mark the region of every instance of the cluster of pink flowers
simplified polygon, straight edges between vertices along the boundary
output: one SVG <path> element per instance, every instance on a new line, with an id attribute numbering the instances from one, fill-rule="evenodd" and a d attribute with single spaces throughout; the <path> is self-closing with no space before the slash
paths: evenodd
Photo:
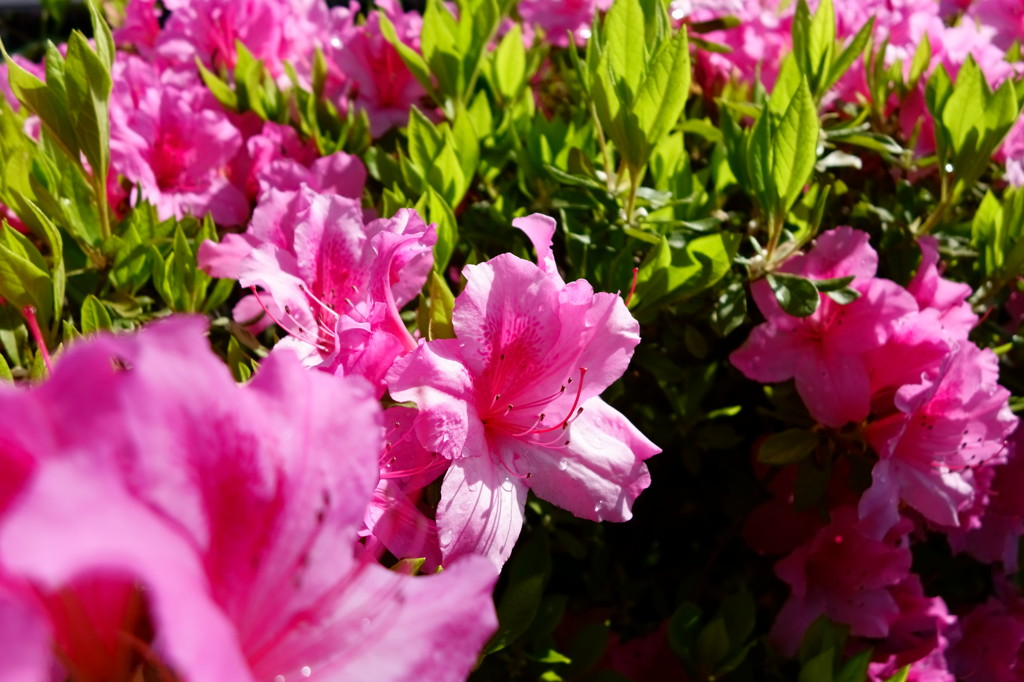
<path id="1" fill-rule="evenodd" d="M 444 565 L 465 554 L 484 554 L 499 568 L 507 561 L 522 525 L 528 489 L 586 519 L 623 521 L 630 517 L 632 503 L 651 480 L 643 460 L 659 451 L 622 416 L 597 396 L 624 372 L 638 339 L 638 326 L 617 294 L 595 293 L 583 279 L 566 285 L 558 273 L 550 248 L 555 221 L 539 214 L 515 222 L 532 240 L 538 252 L 539 265 L 506 254 L 464 270 L 467 285 L 455 300 L 453 319 L 455 338 L 423 342 L 410 336 L 398 311 L 420 291 L 432 266 L 433 225 L 425 225 L 415 212 L 402 209 L 394 218 L 365 221 L 358 201 L 337 192 L 359 193 L 364 175 L 359 161 L 340 153 L 321 161 L 358 185 L 333 182 L 322 174 L 302 170 L 295 182 L 266 187 L 247 232 L 202 246 L 199 263 L 215 276 L 236 278 L 255 294 L 234 313 L 240 321 L 251 317 L 254 301 L 291 336 L 276 345 L 273 353 L 296 351 L 306 365 L 337 375 L 359 375 L 373 382 L 378 396 L 387 390 L 393 400 L 414 402 L 418 409 L 393 408 L 388 421 L 391 431 L 380 459 L 382 484 L 367 520 L 367 533 L 398 556 L 427 557 Z M 415 493 L 443 473 L 444 477 L 436 520 L 429 520 L 416 510 Z"/>
<path id="2" fill-rule="evenodd" d="M 843 305 L 822 294 L 819 309 L 807 318 L 791 317 L 782 311 L 766 280 L 753 283 L 754 298 L 765 319 L 730 359 L 748 377 L 764 383 L 792 380 L 807 410 L 823 432 L 832 434 L 841 449 L 825 499 L 831 520 L 824 524 L 791 508 L 795 477 L 788 476 L 773 483 L 776 499 L 763 506 L 753 522 L 761 549 L 789 555 L 777 564 L 777 573 L 793 590 L 775 625 L 772 635 L 782 650 L 792 655 L 810 623 L 822 614 L 849 627 L 852 635 L 884 642 L 879 651 L 891 653 L 896 670 L 914 660 L 934 667 L 951 620 L 939 598 L 924 598 L 918 578 L 910 572 L 909 534 L 916 528 L 946 533 L 953 547 L 1016 571 L 1016 544 L 1024 529 L 1024 509 L 997 493 L 1015 480 L 1021 459 L 1007 441 L 1019 421 L 1008 409 L 1009 392 L 998 384 L 997 360 L 992 351 L 979 349 L 967 336 L 978 320 L 966 302 L 971 288 L 941 278 L 936 240 L 921 237 L 922 259 L 916 275 L 906 287 L 876 276 L 878 258 L 865 233 L 844 226 L 821 234 L 811 250 L 787 260 L 779 271 L 816 280 L 850 276 L 859 298 Z M 870 487 L 860 492 L 845 484 L 854 460 L 866 457 L 872 462 Z M 914 621 L 915 632 L 932 632 L 929 645 L 903 639 L 901 622 Z M 772 519 L 799 517 L 782 536 L 770 540 Z"/>
<path id="3" fill-rule="evenodd" d="M 887 66 L 899 61 L 907 78 L 916 52 L 926 39 L 930 47 L 930 60 L 921 78 L 903 98 L 880 104 L 896 114 L 904 140 L 915 144 L 922 157 L 934 152 L 932 123 L 925 106 L 925 80 L 940 65 L 954 78 L 968 56 L 977 63 L 992 88 L 1022 73 L 1020 64 L 1008 61 L 1008 51 L 1016 40 L 1024 39 L 1024 11 L 1016 0 L 971 0 L 941 4 L 933 0 L 872 0 L 858 3 L 835 2 L 837 40 L 848 41 L 873 18 L 872 36 L 876 50 L 884 44 L 885 50 L 879 57 Z M 729 78 L 750 84 L 758 81 L 771 90 L 783 59 L 792 49 L 793 14 L 795 3 L 772 0 L 735 0 L 729 3 L 673 2 L 673 19 L 696 24 L 731 15 L 740 21 L 737 27 L 712 31 L 701 37 L 729 48 L 724 52 L 698 52 L 694 76 L 706 91 L 718 92 Z M 863 59 L 857 59 L 824 97 L 823 104 L 838 107 L 843 102 L 869 102 L 871 98 Z M 1024 127 L 1018 122 L 997 154 L 997 160 L 1006 164 L 1006 179 L 1015 186 L 1024 185 Z M 809 2 L 812 12 L 818 2 Z"/>
<path id="4" fill-rule="evenodd" d="M 0 430 L 0 628 L 6 639 L 0 667 L 2 679 L 169 679 L 286 682 L 303 679 L 463 679 L 497 624 L 490 592 L 520 533 L 528 490 L 586 519 L 624 521 L 650 477 L 644 460 L 660 450 L 599 395 L 626 371 L 640 329 L 618 294 L 595 293 L 586 281 L 563 282 L 551 252 L 555 221 L 539 214 L 516 221 L 537 247 L 538 264 L 506 254 L 464 269 L 467 285 L 454 301 L 454 338 L 425 340 L 409 332 L 400 310 L 419 296 L 432 270 L 436 229 L 409 208 L 383 219 L 361 205 L 368 174 L 360 159 L 341 152 L 323 157 L 291 127 L 225 109 L 204 84 L 194 61 L 230 81 L 242 44 L 283 85 L 290 65 L 308 82 L 317 48 L 327 59 L 326 93 L 340 109 L 365 109 L 375 136 L 403 122 L 423 91 L 381 32 L 378 10 L 357 22 L 357 6 L 331 10 L 321 0 L 169 1 L 132 0 L 119 31 L 110 107 L 111 199 L 120 214 L 148 201 L 161 220 L 208 215 L 221 228 L 243 228 L 199 247 L 198 264 L 211 276 L 236 280 L 251 292 L 234 307 L 235 320 L 257 333 L 275 322 L 285 333 L 248 384 L 239 386 L 207 345 L 201 320 L 171 317 L 131 336 L 101 335 L 75 344 L 59 357 L 50 379 L 33 388 L 0 387 L 0 412 L 19 428 Z M 394 2 L 378 2 L 404 41 L 417 50 L 421 19 Z M 594 3 L 581 3 L 548 32 L 589 26 Z M 377 562 L 387 551 L 395 559 L 423 560 L 421 578 L 387 570 Z M 443 475 L 437 514 L 420 500 L 422 489 Z M 381 409 L 383 396 L 410 404 Z"/>
<path id="5" fill-rule="evenodd" d="M 119 50 L 114 69 L 115 89 L 110 103 L 112 176 L 124 178 L 124 191 L 132 205 L 144 200 L 156 205 L 160 219 L 210 213 L 218 225 L 246 225 L 253 200 L 259 195 L 263 171 L 280 158 L 308 165 L 317 155 L 312 145 L 301 143 L 293 129 L 260 119 L 255 113 L 237 114 L 223 110 L 203 83 L 195 67 L 196 60 L 229 79 L 238 59 L 237 46 L 241 43 L 284 86 L 290 86 L 284 65 L 292 64 L 300 80 L 308 84 L 316 49 L 321 50 L 328 64 L 326 94 L 343 113 L 353 106 L 369 113 L 372 134 L 378 136 L 407 119 L 410 106 L 423 96 L 422 88 L 381 33 L 377 10 L 364 25 L 355 23 L 356 6 L 329 10 L 322 0 L 254 0 L 242 3 L 218 1 L 163 3 L 169 14 L 160 25 L 156 5 L 150 0 L 133 0 L 127 8 L 126 22 L 115 34 L 119 47 L 132 47 L 135 53 Z M 405 12 L 395 3 L 378 3 L 389 16 L 402 40 L 418 50 L 420 16 Z"/>

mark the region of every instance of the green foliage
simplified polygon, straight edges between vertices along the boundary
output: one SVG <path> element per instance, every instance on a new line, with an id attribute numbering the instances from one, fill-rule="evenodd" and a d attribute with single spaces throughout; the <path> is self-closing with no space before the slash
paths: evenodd
<path id="1" fill-rule="evenodd" d="M 937 148 L 937 161 L 941 179 L 941 201 L 936 211 L 922 227 L 921 232 L 930 231 L 949 205 L 957 202 L 965 190 L 974 186 L 988 166 L 992 154 L 1017 119 L 1021 110 L 1013 80 L 1008 78 L 993 92 L 989 86 L 984 75 L 972 57 L 968 56 L 953 82 L 943 67 L 939 66 L 928 80 L 925 94 L 926 104 L 935 121 L 935 136 Z"/>

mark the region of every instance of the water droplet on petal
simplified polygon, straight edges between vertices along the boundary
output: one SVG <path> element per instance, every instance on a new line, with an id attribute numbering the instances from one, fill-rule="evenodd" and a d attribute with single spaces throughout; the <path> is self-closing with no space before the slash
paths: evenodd
<path id="1" fill-rule="evenodd" d="M 452 541 L 452 531 L 446 530 L 441 533 L 439 537 L 439 543 L 441 547 L 446 547 L 451 545 Z"/>
<path id="2" fill-rule="evenodd" d="M 279 674 L 274 677 L 274 682 L 286 682 L 286 679 L 284 675 Z"/>
<path id="3" fill-rule="evenodd" d="M 603 503 L 599 501 L 595 503 L 594 507 L 594 511 L 595 513 L 599 513 L 602 511 L 603 507 Z"/>
<path id="4" fill-rule="evenodd" d="M 308 666 L 303 666 L 300 670 L 300 672 L 303 676 L 307 678 L 311 676 L 312 672 L 311 668 Z"/>
<path id="5" fill-rule="evenodd" d="M 566 471 L 569 467 L 568 461 L 565 459 L 561 459 L 558 464 L 558 468 L 562 471 Z"/>

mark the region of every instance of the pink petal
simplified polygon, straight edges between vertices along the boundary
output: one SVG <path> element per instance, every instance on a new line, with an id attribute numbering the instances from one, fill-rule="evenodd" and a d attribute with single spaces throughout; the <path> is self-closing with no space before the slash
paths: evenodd
<path id="1" fill-rule="evenodd" d="M 454 460 L 445 476 L 441 492 L 441 501 L 437 511 L 437 521 L 440 545 L 445 565 L 466 554 L 484 555 L 499 569 L 508 559 L 521 530 L 527 491 L 527 484 L 488 456 L 478 456 Z"/>
<path id="2" fill-rule="evenodd" d="M 515 462 L 515 469 L 531 474 L 526 483 L 538 496 L 581 517 L 596 521 L 626 521 L 632 517 L 631 507 L 636 498 L 650 483 L 650 475 L 643 460 L 661 451 L 622 415 L 599 398 L 592 398 L 583 404 L 583 413 L 574 420 L 567 431 L 559 430 L 552 435 L 552 446 L 546 448 L 518 439 L 507 438 L 498 442 L 498 457 L 508 462 L 520 457 L 523 463 Z"/>

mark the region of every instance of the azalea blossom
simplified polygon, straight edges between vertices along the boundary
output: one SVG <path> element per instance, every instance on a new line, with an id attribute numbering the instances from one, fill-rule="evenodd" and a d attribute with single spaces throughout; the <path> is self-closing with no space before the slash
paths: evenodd
<path id="1" fill-rule="evenodd" d="M 258 289 L 260 306 L 291 335 L 277 346 L 298 352 L 307 366 L 368 377 L 383 393 L 383 377 L 395 359 L 417 345 L 399 316 L 399 309 L 419 294 L 432 265 L 432 247 L 436 237 L 434 225 L 426 225 L 415 211 L 401 208 L 394 217 L 366 222 L 359 201 L 331 193 L 318 193 L 303 183 L 298 191 L 279 192 L 271 189 L 254 215 L 249 232 L 226 239 L 221 244 L 205 243 L 198 253 L 200 266 L 215 276 L 237 278 L 243 287 Z"/>
<path id="2" fill-rule="evenodd" d="M 871 397 L 871 373 L 866 361 L 866 354 L 883 346 L 892 334 L 897 321 L 906 314 L 917 310 L 917 304 L 909 293 L 895 283 L 875 277 L 878 256 L 868 243 L 868 234 L 848 227 L 840 227 L 821 234 L 808 254 L 798 254 L 785 262 L 779 271 L 815 279 L 854 276 L 849 286 L 861 294 L 857 300 L 843 305 L 821 293 L 819 307 L 812 315 L 802 318 L 793 317 L 782 310 L 765 279 L 759 280 L 752 286 L 754 299 L 767 321 L 754 329 L 744 345 L 730 356 L 731 362 L 749 378 L 766 383 L 795 379 L 797 390 L 813 417 L 827 426 L 836 427 L 863 420 L 869 413 Z"/>
<path id="3" fill-rule="evenodd" d="M 239 387 L 206 344 L 200 319 L 170 319 L 128 337 L 101 336 L 75 345 L 63 355 L 50 380 L 33 390 L 0 387 L 2 414 L 16 418 L 21 428 L 0 434 L 0 470 L 12 473 L 0 493 L 0 631 L 10 635 L 17 618 L 18 655 L 0 654 L 0 678 L 48 680 L 52 669 L 73 680 L 136 680 L 143 674 L 184 681 L 292 682 L 305 679 L 463 680 L 496 622 L 489 594 L 497 574 L 486 560 L 470 557 L 436 576 L 415 578 L 377 566 L 354 542 L 378 475 L 381 415 L 369 385 L 359 379 L 342 379 L 304 370 L 286 353 L 269 357 L 249 385 Z M 41 649 L 53 652 L 53 660 L 38 656 Z"/>
<path id="4" fill-rule="evenodd" d="M 971 468 L 1006 462 L 1006 439 L 1016 427 L 1018 419 L 1009 409 L 1007 390 L 998 385 L 998 362 L 992 351 L 980 349 L 965 341 L 936 368 L 896 391 L 893 412 L 872 421 L 864 429 L 865 437 L 880 457 L 872 471 L 872 486 L 864 493 L 859 506 L 861 517 L 867 520 L 875 536 L 879 537 L 897 522 L 899 501 L 906 502 L 933 523 L 955 527 L 960 525 L 958 511 L 968 506 L 976 495 Z"/>
<path id="5" fill-rule="evenodd" d="M 155 206 L 161 220 L 188 215 L 202 216 L 209 212 L 217 223 L 224 225 L 241 225 L 248 218 L 250 207 L 243 188 L 236 186 L 228 176 L 228 166 L 244 144 L 242 135 L 210 93 L 195 76 L 184 76 L 179 72 L 160 72 L 150 64 L 130 55 L 120 55 L 114 69 L 114 88 L 111 100 L 111 167 L 138 188 L 137 200 L 147 200 Z"/>
<path id="6" fill-rule="evenodd" d="M 772 642 L 787 656 L 794 655 L 806 629 L 822 614 L 835 622 L 850 626 L 850 633 L 857 636 L 878 638 L 888 636 L 890 625 L 900 612 L 893 588 L 908 577 L 911 561 L 910 549 L 898 542 L 884 542 L 864 534 L 853 508 L 845 506 L 832 510 L 830 523 L 820 529 L 813 539 L 776 564 L 776 574 L 792 588 L 790 596 L 778 615 L 771 634 Z M 905 528 L 897 529 L 889 536 L 896 541 L 909 527 L 908 523 Z"/>
<path id="7" fill-rule="evenodd" d="M 631 517 L 632 503 L 651 480 L 643 460 L 660 451 L 624 417 L 597 396 L 624 372 L 639 338 L 637 324 L 616 294 L 595 293 L 584 279 L 565 284 L 556 270 L 550 246 L 555 222 L 537 213 L 512 223 L 528 234 L 537 249 L 539 266 L 506 253 L 463 270 L 468 285 L 456 299 L 452 320 L 456 338 L 431 340 L 398 360 L 386 377 L 392 398 L 416 403 L 420 411 L 415 431 L 423 447 L 452 461 L 443 482 L 437 520 L 441 550 L 446 563 L 463 554 L 482 553 L 500 567 L 507 559 L 522 527 L 524 504 L 529 491 L 586 519 L 624 521 Z"/>

